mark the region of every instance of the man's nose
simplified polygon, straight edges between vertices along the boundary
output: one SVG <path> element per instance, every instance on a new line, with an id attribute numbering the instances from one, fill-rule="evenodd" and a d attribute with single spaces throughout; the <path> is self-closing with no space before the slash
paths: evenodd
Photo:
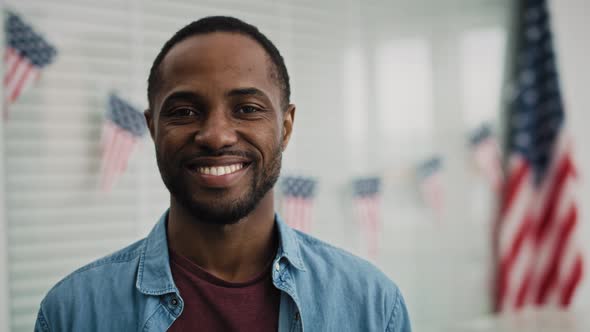
<path id="1" fill-rule="evenodd" d="M 213 151 L 232 146 L 237 143 L 237 135 L 235 125 L 232 121 L 228 112 L 222 109 L 216 109 L 208 113 L 206 119 L 201 124 L 194 138 L 196 143 L 203 148 Z"/>

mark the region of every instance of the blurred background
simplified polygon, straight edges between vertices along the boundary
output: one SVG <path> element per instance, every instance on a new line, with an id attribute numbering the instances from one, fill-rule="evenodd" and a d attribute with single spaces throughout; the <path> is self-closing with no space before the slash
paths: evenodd
<path id="1" fill-rule="evenodd" d="M 575 293 L 574 302 L 566 312 L 527 313 L 517 317 L 494 316 L 492 285 L 495 269 L 492 251 L 493 225 L 499 195 L 478 157 L 478 137 L 493 138 L 501 146 L 505 132 L 504 99 L 510 80 L 510 64 L 516 53 L 515 32 L 516 2 L 507 0 L 321 0 L 252 0 L 98 1 L 80 0 L 4 0 L 1 6 L 32 26 L 55 50 L 55 56 L 26 91 L 5 107 L 0 132 L 0 331 L 32 331 L 40 300 L 52 285 L 76 268 L 145 236 L 168 205 L 168 195 L 157 170 L 152 142 L 147 136 L 139 137 L 126 168 L 107 190 L 101 188 L 101 135 L 112 92 L 141 111 L 146 107 L 146 80 L 152 62 L 163 43 L 188 22 L 209 15 L 232 15 L 257 26 L 280 48 L 291 76 L 292 100 L 297 106 L 294 136 L 284 157 L 283 177 L 294 175 L 314 180 L 313 195 L 306 197 L 308 210 L 304 228 L 313 235 L 373 261 L 395 281 L 404 293 L 415 331 L 590 331 L 590 288 L 587 275 Z M 576 235 L 588 267 L 590 256 L 590 227 L 586 207 L 590 202 L 590 191 L 585 174 L 590 174 L 590 150 L 584 146 L 590 135 L 585 126 L 590 122 L 590 76 L 589 3 L 585 0 L 549 0 L 549 9 L 568 129 L 575 147 L 574 154 L 579 173 L 577 202 L 580 209 Z M 379 178 L 376 226 L 367 225 L 359 217 L 354 180 L 369 177 Z M 290 193 L 279 195 L 284 210 Z"/>

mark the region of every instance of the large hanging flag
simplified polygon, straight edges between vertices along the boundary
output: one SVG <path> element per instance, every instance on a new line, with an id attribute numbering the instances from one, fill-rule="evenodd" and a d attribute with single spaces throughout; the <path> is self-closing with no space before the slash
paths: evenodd
<path id="1" fill-rule="evenodd" d="M 33 82 L 39 78 L 42 69 L 51 63 L 54 59 L 57 53 L 55 48 L 46 41 L 41 35 L 34 31 L 32 27 L 23 21 L 21 17 L 11 12 L 7 12 L 5 18 L 5 29 L 6 47 L 4 59 L 4 94 L 5 106 L 12 104 Z"/>
<path id="2" fill-rule="evenodd" d="M 419 184 L 419 188 L 423 198 L 428 207 L 434 211 L 436 215 L 440 217 L 444 209 L 444 187 L 442 181 L 443 162 L 441 157 L 434 156 L 419 164 L 416 170 Z"/>
<path id="3" fill-rule="evenodd" d="M 364 244 L 367 250 L 368 257 L 374 260 L 378 257 L 379 241 L 379 234 L 381 230 L 381 190 L 380 192 L 381 180 L 377 177 L 366 177 L 353 180 L 353 206 L 355 218 L 361 229 L 361 233 Z"/>
<path id="4" fill-rule="evenodd" d="M 104 122 L 101 143 L 102 150 L 101 183 L 102 190 L 109 191 L 117 178 L 126 170 L 129 158 L 137 144 L 147 132 L 147 126 L 144 116 L 141 112 L 126 101 L 114 94 L 110 94 L 108 102 L 108 108 Z"/>
<path id="5" fill-rule="evenodd" d="M 283 218 L 286 220 L 287 224 L 294 228 L 307 233 L 311 231 L 312 220 L 313 204 L 317 182 L 315 179 L 309 177 L 295 176 L 287 176 L 282 179 L 282 201 L 281 205 Z"/>
<path id="6" fill-rule="evenodd" d="M 496 309 L 500 311 L 516 310 L 527 306 L 564 308 L 569 306 L 582 279 L 583 269 L 583 257 L 576 240 L 577 227 L 579 222 L 577 200 L 574 188 L 577 182 L 571 142 L 566 133 L 565 116 L 561 96 L 549 22 L 549 15 L 546 2 L 541 0 L 527 0 L 522 3 L 515 68 L 515 85 L 509 111 L 509 144 L 508 175 L 503 193 L 499 219 L 495 234 L 495 254 L 497 261 Z"/>
<path id="7" fill-rule="evenodd" d="M 472 133 L 470 137 L 470 143 L 473 156 L 476 165 L 479 170 L 487 180 L 490 186 L 497 192 L 500 190 L 504 179 L 502 165 L 501 154 L 499 144 L 489 124 L 483 124 Z"/>

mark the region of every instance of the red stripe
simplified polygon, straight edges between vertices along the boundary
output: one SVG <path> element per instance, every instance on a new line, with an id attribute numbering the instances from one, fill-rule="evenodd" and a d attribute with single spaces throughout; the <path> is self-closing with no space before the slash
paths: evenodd
<path id="1" fill-rule="evenodd" d="M 537 243 L 541 243 L 543 239 L 555 221 L 555 215 L 557 207 L 559 203 L 559 199 L 562 195 L 562 192 L 567 176 L 571 174 L 572 168 L 571 160 L 568 155 L 562 158 L 555 176 L 554 181 L 550 188 L 550 192 L 544 205 L 544 209 L 539 222 L 536 237 Z"/>
<path id="2" fill-rule="evenodd" d="M 22 60 L 23 59 L 19 57 L 19 59 L 13 62 L 12 66 L 11 66 L 7 72 L 5 72 L 4 81 L 4 85 L 7 86 L 8 84 L 12 79 L 19 65 Z M 15 52 L 11 49 L 8 49 L 7 53 L 6 53 L 8 56 L 9 52 L 11 56 L 16 56 Z M 8 60 L 8 57 L 5 57 L 5 61 Z"/>
<path id="3" fill-rule="evenodd" d="M 24 84 L 28 78 L 30 73 L 33 68 L 30 64 L 25 64 L 26 68 L 24 72 L 20 77 L 17 83 L 15 88 L 12 93 L 9 99 L 10 101 L 14 101 L 20 94 L 22 90 Z"/>
<path id="4" fill-rule="evenodd" d="M 545 303 L 550 292 L 556 285 L 559 272 L 560 263 L 563 257 L 567 242 L 569 241 L 575 226 L 577 223 L 577 210 L 576 206 L 572 204 L 572 205 L 558 235 L 558 241 L 553 251 L 553 254 L 551 258 L 550 264 L 542 275 L 543 275 L 536 299 L 536 303 L 540 305 Z"/>
<path id="5" fill-rule="evenodd" d="M 566 307 L 570 305 L 573 297 L 574 292 L 577 286 L 582 279 L 583 273 L 583 268 L 582 255 L 578 254 L 573 268 L 570 275 L 567 280 L 564 288 L 561 295 L 561 300 L 560 302 L 561 306 Z"/>
<path id="6" fill-rule="evenodd" d="M 528 164 L 524 162 L 520 162 L 516 169 L 512 172 L 507 180 L 504 190 L 500 213 L 502 219 L 511 207 L 515 199 L 515 195 L 517 194 L 522 183 L 529 169 Z"/>
<path id="7" fill-rule="evenodd" d="M 508 290 L 508 279 L 511 274 L 513 266 L 519 254 L 522 252 L 521 249 L 527 237 L 531 234 L 533 222 L 532 217 L 527 214 L 520 226 L 515 236 L 508 253 L 506 256 L 502 257 L 502 262 L 500 266 L 500 274 L 499 278 L 497 306 L 499 308 L 503 302 Z"/>

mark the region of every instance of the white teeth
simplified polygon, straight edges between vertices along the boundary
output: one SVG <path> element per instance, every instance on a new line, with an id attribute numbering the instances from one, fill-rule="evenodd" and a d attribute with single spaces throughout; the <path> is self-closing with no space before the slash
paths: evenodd
<path id="1" fill-rule="evenodd" d="M 197 172 L 202 174 L 209 175 L 221 176 L 222 175 L 233 173 L 243 168 L 245 166 L 241 163 L 237 164 L 234 164 L 226 166 L 208 167 L 201 167 L 197 168 Z"/>

